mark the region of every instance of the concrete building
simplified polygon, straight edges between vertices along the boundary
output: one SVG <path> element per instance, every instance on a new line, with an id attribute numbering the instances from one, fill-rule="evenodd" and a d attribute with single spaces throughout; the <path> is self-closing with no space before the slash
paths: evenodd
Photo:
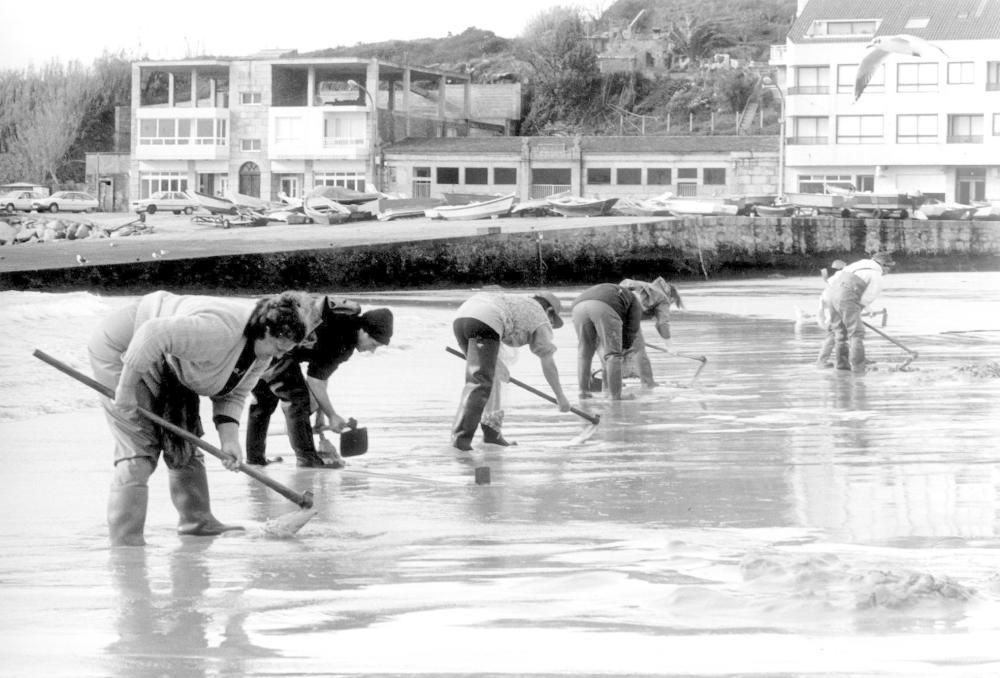
<path id="1" fill-rule="evenodd" d="M 821 192 L 829 185 L 849 185 L 878 193 L 920 193 L 962 202 L 1000 197 L 1000 0 L 799 0 L 798 14 L 784 45 L 772 47 L 771 64 L 778 67 L 778 81 L 784 109 L 784 190 L 791 192 Z M 890 53 L 856 102 L 854 92 L 857 67 L 866 54 L 866 45 L 876 36 L 911 34 L 939 46 L 946 55 L 914 56 Z"/>
<path id="2" fill-rule="evenodd" d="M 705 197 L 772 194 L 776 193 L 779 161 L 778 139 L 773 136 L 590 136 L 574 137 L 410 138 L 385 148 L 385 161 L 394 182 L 385 189 L 413 196 L 439 196 L 445 192 L 496 194 L 516 193 L 521 200 L 544 197 L 562 191 L 589 197 L 652 197 L 670 191 L 676 195 Z"/>
<path id="3" fill-rule="evenodd" d="M 383 146 L 403 137 L 466 135 L 475 122 L 470 119 L 469 75 L 393 64 L 373 59 L 301 57 L 295 54 L 265 54 L 243 58 L 136 62 L 132 68 L 131 153 L 129 184 L 131 198 L 144 197 L 161 190 L 193 190 L 211 195 L 242 194 L 275 201 L 280 193 L 297 198 L 319 185 L 336 185 L 359 190 L 392 182 L 383 164 Z M 415 91 L 429 92 L 438 102 L 430 108 Z M 454 95 L 455 82 L 463 89 L 462 96 Z"/>

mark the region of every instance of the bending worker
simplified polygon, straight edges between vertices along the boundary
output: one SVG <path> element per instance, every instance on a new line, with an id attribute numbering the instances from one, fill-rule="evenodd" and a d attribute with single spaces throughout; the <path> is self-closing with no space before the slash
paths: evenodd
<path id="1" fill-rule="evenodd" d="M 834 355 L 838 369 L 861 373 L 865 373 L 864 325 L 862 319 L 862 310 L 873 303 L 881 293 L 883 276 L 895 263 L 888 252 L 880 252 L 868 259 L 863 259 L 848 265 L 831 277 L 821 296 L 824 315 L 828 314 L 827 332 L 834 337 Z"/>
<path id="2" fill-rule="evenodd" d="M 541 362 L 543 373 L 556 398 L 560 411 L 567 412 L 571 406 L 563 391 L 553 356 L 556 350 L 553 330 L 562 326 L 561 305 L 557 297 L 548 290 L 528 295 L 497 293 L 477 293 L 464 302 L 458 309 L 453 325 L 455 338 L 466 357 L 465 385 L 452 430 L 451 443 L 458 450 L 469 451 L 478 426 L 482 426 L 484 442 L 503 446 L 512 445 L 502 435 L 503 412 L 500 401 L 501 385 L 495 381 L 499 370 L 501 382 L 509 379 L 506 366 L 499 361 L 500 345 L 515 347 L 528 345 Z"/>
<path id="3" fill-rule="evenodd" d="M 640 303 L 642 318 L 654 317 L 656 332 L 665 340 L 671 339 L 670 324 L 670 307 L 673 303 L 678 308 L 683 308 L 683 302 L 676 287 L 668 283 L 662 277 L 658 277 L 651 283 L 624 278 L 619 284 L 633 293 Z M 638 331 L 632 345 L 625 352 L 625 363 L 635 363 L 643 386 L 651 388 L 657 385 L 653 377 L 651 364 L 646 349 L 646 344 L 641 331 Z"/>
<path id="4" fill-rule="evenodd" d="M 378 347 L 388 345 L 393 332 L 393 314 L 388 308 L 378 308 L 363 313 L 356 302 L 322 297 L 316 300 L 322 317 L 319 325 L 303 344 L 274 364 L 252 390 L 254 398 L 249 409 L 246 443 L 248 463 L 262 465 L 269 463 L 265 455 L 267 431 L 271 417 L 279 402 L 283 403 L 287 433 L 299 467 L 318 468 L 340 468 L 344 465 L 341 457 L 331 448 L 335 458 L 329 464 L 317 452 L 309 416 L 316 407 L 327 420 L 325 428 L 337 432 L 341 431 L 348 422 L 334 410 L 327 390 L 328 380 L 335 370 L 356 352 L 373 352 Z M 301 363 L 308 363 L 306 377 L 302 372 Z"/>
<path id="5" fill-rule="evenodd" d="M 318 322 L 308 294 L 295 292 L 260 299 L 254 304 L 240 300 L 195 296 L 180 296 L 158 290 L 111 313 L 94 332 L 87 346 L 95 379 L 115 391 L 114 401 L 102 397 L 102 403 L 115 445 L 114 470 L 106 513 L 112 545 L 143 545 L 148 501 L 148 480 L 162 455 L 168 470 L 170 495 L 179 516 L 178 533 L 189 535 L 215 535 L 236 528 L 219 522 L 212 513 L 203 453 L 188 441 L 157 426 L 137 411 L 140 406 L 201 437 L 202 433 L 198 396 L 209 396 L 213 406 L 213 416 L 226 469 L 237 470 L 243 456 L 238 437 L 238 424 L 247 394 L 274 359 L 292 349 Z"/>

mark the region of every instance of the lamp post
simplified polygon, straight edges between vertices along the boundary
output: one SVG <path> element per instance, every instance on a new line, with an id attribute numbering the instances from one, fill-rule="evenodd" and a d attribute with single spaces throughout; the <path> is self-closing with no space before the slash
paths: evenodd
<path id="1" fill-rule="evenodd" d="M 785 126 L 785 101 L 783 92 L 778 84 L 772 80 L 769 76 L 765 76 L 762 81 L 765 89 L 771 89 L 777 92 L 779 100 L 779 157 L 778 180 L 778 191 L 779 197 L 783 197 L 785 190 L 785 147 L 786 143 Z"/>
<path id="2" fill-rule="evenodd" d="M 380 138 L 378 120 L 378 111 L 377 104 L 374 98 L 367 88 L 359 84 L 356 80 L 350 79 L 347 84 L 357 88 L 364 92 L 371 104 L 372 134 L 372 138 L 374 143 L 371 149 L 369 166 L 372 171 L 375 186 L 378 191 L 382 191 L 382 169 L 379 165 L 378 160 L 381 150 Z"/>

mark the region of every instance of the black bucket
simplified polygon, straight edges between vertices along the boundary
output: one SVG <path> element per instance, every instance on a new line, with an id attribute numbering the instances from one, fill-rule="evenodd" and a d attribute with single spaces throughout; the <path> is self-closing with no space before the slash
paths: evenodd
<path id="1" fill-rule="evenodd" d="M 358 456 L 364 454 L 368 449 L 368 437 L 367 428 L 358 428 L 356 419 L 351 418 L 348 422 L 348 427 L 341 432 L 340 437 L 340 453 L 342 457 Z"/>

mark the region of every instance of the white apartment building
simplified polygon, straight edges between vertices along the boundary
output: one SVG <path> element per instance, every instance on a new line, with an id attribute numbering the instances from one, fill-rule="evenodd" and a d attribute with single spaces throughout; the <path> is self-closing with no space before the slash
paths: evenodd
<path id="1" fill-rule="evenodd" d="M 469 133 L 469 76 L 364 59 L 299 57 L 294 54 L 240 58 L 136 62 L 132 68 L 130 196 L 142 198 L 161 190 L 192 190 L 211 195 L 241 194 L 273 201 L 281 193 L 298 198 L 319 185 L 336 185 L 362 191 L 391 182 L 384 164 L 382 146 L 398 138 L 461 135 Z M 421 99 L 418 114 L 414 89 L 432 94 L 438 102 L 436 114 L 427 112 L 426 100 Z M 465 95 L 455 107 L 454 83 L 464 84 Z"/>
<path id="2" fill-rule="evenodd" d="M 877 193 L 922 193 L 960 202 L 1000 198 L 1000 0 L 799 0 L 798 14 L 783 45 L 772 47 L 771 64 L 778 67 L 778 84 L 784 111 L 782 187 L 788 192 L 822 192 L 827 185 L 848 185 Z M 946 53 L 924 57 L 890 53 L 856 102 L 854 94 L 856 72 L 872 37 L 898 34 L 914 35 L 940 47 Z"/>

